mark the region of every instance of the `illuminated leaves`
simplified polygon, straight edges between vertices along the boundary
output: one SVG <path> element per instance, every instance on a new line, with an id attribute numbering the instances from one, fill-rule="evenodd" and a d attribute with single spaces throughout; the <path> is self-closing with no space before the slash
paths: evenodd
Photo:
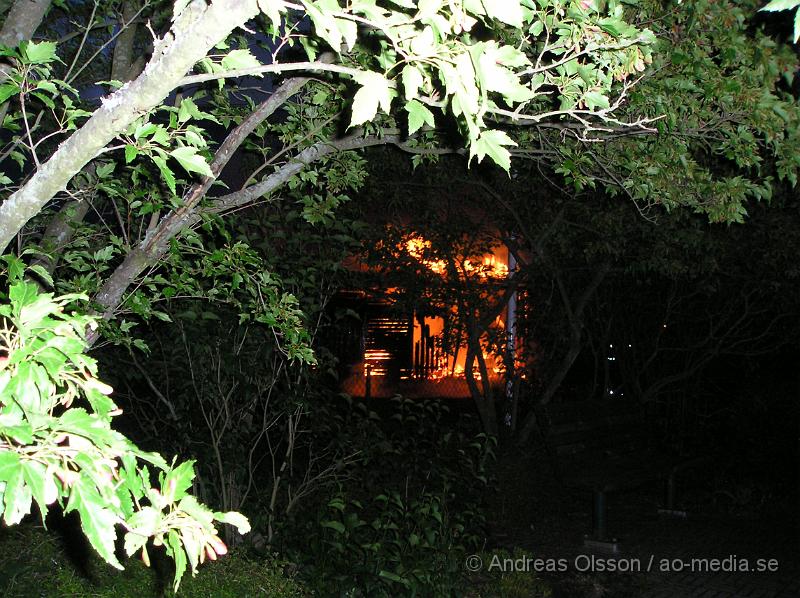
<path id="1" fill-rule="evenodd" d="M 174 149 L 169 154 L 177 160 L 186 171 L 192 173 L 198 173 L 204 176 L 212 177 L 213 174 L 205 158 L 199 154 L 196 148 L 189 146 L 185 146 Z"/>
<path id="2" fill-rule="evenodd" d="M 510 154 L 506 147 L 518 145 L 504 132 L 497 130 L 482 131 L 480 136 L 471 148 L 471 156 L 477 156 L 479 163 L 486 156 L 490 157 L 493 161 L 506 170 L 510 169 Z"/>
<path id="3" fill-rule="evenodd" d="M 412 100 L 405 104 L 405 109 L 408 114 L 408 131 L 409 135 L 413 135 L 417 131 L 425 124 L 431 127 L 435 127 L 434 115 L 428 108 L 416 100 Z"/>
<path id="4" fill-rule="evenodd" d="M 390 112 L 392 98 L 396 93 L 391 87 L 391 83 L 383 76 L 378 73 L 368 71 L 358 74 L 353 78 L 362 86 L 356 93 L 353 100 L 352 115 L 350 126 L 355 126 L 369 121 L 375 118 L 379 107 L 385 112 Z"/>
<path id="5" fill-rule="evenodd" d="M 224 554 L 227 550 L 219 539 L 213 522 L 230 522 L 244 534 L 249 528 L 248 520 L 238 513 L 214 513 L 187 494 L 195 475 L 192 460 L 170 467 L 159 455 L 143 452 L 110 425 L 112 417 L 120 412 L 109 396 L 113 390 L 97 378 L 97 363 L 85 353 L 84 332 L 95 324 L 91 317 L 68 313 L 67 309 L 86 298 L 80 295 L 55 296 L 39 293 L 35 285 L 22 281 L 23 272 L 15 272 L 8 294 L 10 303 L 0 305 L 0 317 L 6 318 L 0 332 L 0 391 L 5 400 L 0 405 L 0 512 L 6 525 L 18 524 L 36 502 L 44 521 L 49 506 L 58 501 L 66 512 L 77 512 L 82 531 L 96 552 L 113 567 L 123 568 L 114 552 L 118 527 L 126 527 L 125 548 L 130 556 L 151 540 L 164 545 L 176 564 L 175 590 L 188 564 L 193 572 L 206 556 Z M 152 486 L 149 468 L 143 462 L 160 469 L 157 489 Z M 176 159 L 192 160 L 194 155 L 187 152 Z M 91 409 L 74 405 L 85 398 Z M 15 260 L 3 259 L 9 265 Z"/>

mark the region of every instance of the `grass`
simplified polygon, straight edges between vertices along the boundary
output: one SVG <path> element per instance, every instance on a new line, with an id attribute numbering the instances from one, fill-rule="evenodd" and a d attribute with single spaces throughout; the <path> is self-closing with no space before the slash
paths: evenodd
<path id="1" fill-rule="evenodd" d="M 5 556 L 0 562 L 0 595 L 16 598 L 29 598 L 75 596 L 105 598 L 137 598 L 173 596 L 171 562 L 155 550 L 151 551 L 152 567 L 148 568 L 136 558 L 124 560 L 125 570 L 119 571 L 104 563 L 82 540 L 82 535 L 62 523 L 47 531 L 39 525 L 28 523 L 12 528 L 0 530 L 0 552 Z M 254 557 L 242 551 L 233 551 L 230 555 L 202 565 L 196 577 L 184 575 L 177 597 L 245 598 L 259 596 L 282 598 L 299 598 L 312 595 L 294 575 L 292 565 L 275 557 Z"/>

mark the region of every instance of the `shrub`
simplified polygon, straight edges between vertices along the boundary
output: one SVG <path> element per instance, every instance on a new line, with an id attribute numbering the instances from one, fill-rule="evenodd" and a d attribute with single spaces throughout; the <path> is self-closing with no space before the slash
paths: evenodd
<path id="1" fill-rule="evenodd" d="M 43 521 L 53 504 L 66 513 L 77 512 L 82 530 L 97 553 L 110 565 L 123 569 L 115 550 L 118 526 L 125 528 L 124 549 L 128 556 L 140 551 L 145 562 L 149 559 L 146 545 L 150 539 L 175 561 L 174 586 L 176 590 L 187 567 L 194 573 L 199 563 L 228 551 L 218 537 L 214 521 L 235 524 L 243 534 L 249 530 L 249 523 L 240 513 L 214 513 L 188 493 L 194 478 L 193 461 L 170 465 L 159 454 L 142 451 L 122 434 L 111 428 L 112 418 L 121 412 L 110 397 L 112 389 L 97 378 L 97 362 L 86 354 L 85 331 L 96 325 L 93 319 L 67 310 L 87 298 L 78 294 L 55 297 L 49 293 L 39 293 L 35 285 L 22 280 L 23 268 L 17 267 L 5 302 L 0 304 L 0 507 L 5 525 L 16 525 L 37 505 Z"/>

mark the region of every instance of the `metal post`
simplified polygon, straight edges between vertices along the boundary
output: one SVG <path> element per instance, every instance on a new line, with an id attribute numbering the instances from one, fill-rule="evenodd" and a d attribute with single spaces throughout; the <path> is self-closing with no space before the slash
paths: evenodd
<path id="1" fill-rule="evenodd" d="M 667 487 L 666 508 L 670 511 L 675 511 L 676 484 L 676 476 L 675 472 L 672 472 L 667 479 Z"/>
<path id="2" fill-rule="evenodd" d="M 594 514 L 593 527 L 593 540 L 604 541 L 606 540 L 606 523 L 607 511 L 606 496 L 604 491 L 599 491 L 595 490 L 594 495 L 593 516 Z"/>

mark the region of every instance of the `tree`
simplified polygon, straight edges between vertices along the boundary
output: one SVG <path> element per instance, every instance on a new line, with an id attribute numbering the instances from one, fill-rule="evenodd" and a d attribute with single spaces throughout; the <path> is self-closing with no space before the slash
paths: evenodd
<path id="1" fill-rule="evenodd" d="M 779 175 L 791 177 L 795 167 L 787 151 L 794 138 L 781 139 L 782 115 L 792 123 L 794 108 L 782 98 L 775 80 L 791 68 L 791 59 L 784 50 L 757 57 L 770 40 L 759 33 L 755 51 L 739 27 L 735 40 L 719 37 L 730 30 L 731 17 L 719 18 L 727 8 L 700 2 L 685 14 L 645 3 L 626 16 L 618 2 L 565 7 L 550 2 L 535 10 L 513 1 L 493 9 L 476 2 L 460 6 L 434 2 L 421 8 L 397 6 L 393 10 L 376 9 L 370 1 L 342 10 L 328 4 L 307 8 L 316 36 L 299 27 L 306 11 L 286 3 L 233 2 L 229 11 L 219 1 L 213 10 L 200 3 L 181 3 L 163 38 L 156 40 L 150 64 L 137 79 L 104 100 L 100 108 L 46 161 L 37 158 L 45 146 L 36 145 L 35 169 L 27 182 L 0 205 L 0 245 L 5 245 L 80 169 L 102 151 L 106 160 L 113 154 L 102 149 L 116 136 L 126 132 L 127 173 L 156 166 L 173 198 L 184 206 L 148 226 L 146 238 L 126 249 L 127 256 L 94 295 L 106 318 L 111 318 L 129 286 L 144 270 L 158 263 L 177 234 L 201 222 L 201 215 L 238 209 L 279 190 L 292 176 L 336 152 L 390 143 L 412 152 L 452 151 L 438 132 L 453 122 L 430 111 L 440 108 L 453 115 L 468 141 L 471 158 L 488 156 L 507 168 L 511 152 L 553 165 L 577 188 L 604 183 L 644 204 L 689 205 L 723 221 L 742 217 L 746 197 L 768 197 L 769 179 L 753 182 L 740 176 L 717 176 L 694 157 L 693 138 L 707 144 L 712 134 L 722 139 L 712 151 L 723 152 L 765 138 L 767 146 L 731 154 L 744 166 L 765 151 L 780 152 Z M 375 124 L 380 127 L 338 138 L 336 127 L 309 131 L 285 151 L 261 151 L 292 158 L 267 178 L 201 206 L 212 185 L 245 139 L 303 90 L 314 86 L 307 77 L 289 78 L 245 120 L 240 114 L 208 165 L 198 121 L 209 112 L 192 114 L 190 97 L 175 127 L 149 127 L 170 112 L 157 106 L 171 90 L 248 74 L 276 74 L 297 71 L 322 73 L 330 85 L 316 97 L 330 107 L 328 117 L 335 120 L 352 96 L 351 125 L 360 125 L 387 111 Z M 674 78 L 697 65 L 710 70 L 695 76 L 715 83 L 726 79 L 711 71 L 727 68 L 706 58 L 735 41 L 739 71 L 758 67 L 763 74 L 730 100 L 747 102 L 758 86 L 766 91 L 760 112 L 745 110 L 732 119 L 730 105 L 721 102 L 696 114 L 697 127 L 659 124 L 664 113 L 676 124 L 670 106 L 692 107 L 710 97 L 727 98 L 721 91 L 685 85 L 685 97 L 671 99 Z M 706 36 L 710 47 L 682 59 L 688 68 L 668 63 L 643 76 L 642 84 L 655 86 L 640 93 L 626 81 L 646 68 L 655 40 L 647 30 L 628 25 L 624 19 L 656 22 L 665 31 L 674 30 L 681 34 L 658 44 L 661 56 L 675 56 L 695 41 L 688 33 Z M 229 55 L 200 61 L 210 47 L 231 29 L 259 12 L 259 5 L 267 11 L 256 22 L 273 39 L 255 51 L 259 39 L 241 38 Z M 4 86 L 4 97 L 43 103 L 48 92 L 19 86 L 32 67 L 29 57 L 20 56 L 15 81 Z M 675 160 L 686 162 L 694 188 L 685 197 L 673 193 Z M 204 179 L 177 194 L 171 165 L 176 162 Z M 21 133 L 5 154 L 21 161 L 27 157 L 19 149 L 34 142 Z M 69 109 L 58 129 L 69 129 L 86 114 Z M 204 47 L 195 47 L 193 34 L 213 22 Z M 685 27 L 698 14 L 714 28 Z M 666 134 L 651 142 L 639 136 L 657 128 Z M 208 73 L 185 77 L 186 72 L 198 61 Z M 404 139 L 396 125 L 406 119 L 411 138 Z M 108 42 L 121 45 L 129 26 Z M 351 79 L 359 89 L 353 97 L 345 86 Z M 744 9 L 736 8 L 737 24 L 743 24 Z M 300 60 L 294 50 L 300 44 L 307 53 Z M 211 102 L 212 112 L 232 108 Z M 374 43 L 382 50 L 377 57 L 368 47 Z M 157 8 L 149 3 L 142 7 L 158 16 Z M 597 145 L 602 140 L 616 139 L 620 143 Z M 333 55 L 319 54 L 327 43 Z M 116 208 L 126 218 L 124 204 Z"/>
<path id="2" fill-rule="evenodd" d="M 0 206 L 0 251 L 14 251 L 6 260 L 13 281 L 33 253 L 29 277 L 62 293 L 78 289 L 91 296 L 91 310 L 106 320 L 106 339 L 138 348 L 130 319 L 170 318 L 158 305 L 177 297 L 199 297 L 233 304 L 242 317 L 272 328 L 290 359 L 313 361 L 297 300 L 243 239 L 233 233 L 225 216 L 258 203 L 277 201 L 286 190 L 302 188 L 303 216 L 310 222 L 325 220 L 364 180 L 364 162 L 353 150 L 390 144 L 423 158 L 462 151 L 480 162 L 485 156 L 509 171 L 512 153 L 553 169 L 576 189 L 602 185 L 644 204 L 687 205 L 725 222 L 742 219 L 745 199 L 769 197 L 770 176 L 796 178 L 797 108 L 780 82 L 797 64 L 789 49 L 770 40 L 761 27 L 747 32 L 745 7 L 700 0 L 684 11 L 646 0 L 627 10 L 621 2 L 502 1 L 354 2 L 344 6 L 330 0 L 297 4 L 278 0 L 180 0 L 172 6 L 162 2 L 57 4 L 16 0 L 4 24 L 17 47 L 6 47 L 0 102 L 6 103 L 0 184 L 5 185 Z M 244 156 L 259 160 L 249 172 L 236 171 Z M 72 19 L 83 23 L 80 36 L 63 31 Z M 98 342 L 100 330 L 89 330 L 88 344 Z M 148 57 L 140 71 L 136 53 Z M 654 22 L 660 39 L 645 27 Z"/>

